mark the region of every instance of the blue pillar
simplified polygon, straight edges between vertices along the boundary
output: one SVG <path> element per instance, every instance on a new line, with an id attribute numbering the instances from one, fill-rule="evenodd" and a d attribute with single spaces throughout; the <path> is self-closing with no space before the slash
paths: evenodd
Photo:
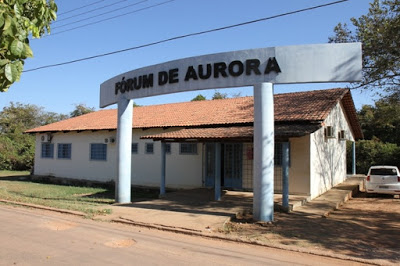
<path id="1" fill-rule="evenodd" d="M 160 192 L 160 196 L 164 196 L 166 192 L 165 185 L 166 187 L 166 144 L 165 142 L 161 142 L 161 173 Z"/>
<path id="2" fill-rule="evenodd" d="M 273 89 L 273 83 L 262 83 L 254 86 L 254 139 L 253 143 L 254 147 L 254 161 L 253 192 L 254 196 L 253 201 L 253 219 L 260 221 L 273 221 L 274 209 L 274 112 Z"/>
<path id="3" fill-rule="evenodd" d="M 355 139 L 352 144 L 352 174 L 355 175 L 356 175 L 356 144 Z"/>
<path id="4" fill-rule="evenodd" d="M 288 142 L 284 142 L 283 144 L 282 142 L 282 205 L 284 209 L 284 210 L 288 211 L 289 209 L 289 144 Z"/>
<path id="5" fill-rule="evenodd" d="M 221 143 L 215 143 L 215 180 L 214 184 L 215 196 L 215 200 L 218 201 L 221 199 Z"/>
<path id="6" fill-rule="evenodd" d="M 118 106 L 118 113 L 117 136 L 117 163 L 118 167 L 117 169 L 116 192 L 116 203 L 127 203 L 131 202 L 131 154 L 132 132 L 133 105 L 133 101 L 128 99 L 119 99 Z"/>

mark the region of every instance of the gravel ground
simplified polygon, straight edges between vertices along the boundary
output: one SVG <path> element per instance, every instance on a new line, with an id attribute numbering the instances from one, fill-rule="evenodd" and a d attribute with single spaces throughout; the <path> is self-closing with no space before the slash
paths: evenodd
<path id="1" fill-rule="evenodd" d="M 366 259 L 372 263 L 381 264 L 395 264 L 400 265 L 400 199 L 389 195 L 376 195 L 369 197 L 364 193 L 360 193 L 355 197 L 349 200 L 338 209 L 334 211 L 327 217 L 308 216 L 300 213 L 293 212 L 288 214 L 275 212 L 275 221 L 270 224 L 255 224 L 251 222 L 249 214 L 240 215 L 233 221 L 226 224 L 222 233 L 229 234 L 230 236 L 272 245 L 291 246 L 298 249 L 329 253 L 339 255 L 345 255 L 362 259 Z"/>

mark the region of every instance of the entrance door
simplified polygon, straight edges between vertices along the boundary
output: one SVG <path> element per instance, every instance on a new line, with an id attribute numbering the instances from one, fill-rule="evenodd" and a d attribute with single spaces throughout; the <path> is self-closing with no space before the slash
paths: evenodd
<path id="1" fill-rule="evenodd" d="M 222 144 L 221 165 L 221 186 L 228 188 L 238 189 L 242 189 L 242 144 L 235 143 L 235 144 Z M 205 187 L 215 187 L 215 143 L 206 143 L 205 170 Z"/>
<path id="2" fill-rule="evenodd" d="M 242 143 L 235 143 L 233 144 L 224 144 L 223 153 L 223 172 L 224 186 L 228 188 L 241 189 L 242 187 Z"/>

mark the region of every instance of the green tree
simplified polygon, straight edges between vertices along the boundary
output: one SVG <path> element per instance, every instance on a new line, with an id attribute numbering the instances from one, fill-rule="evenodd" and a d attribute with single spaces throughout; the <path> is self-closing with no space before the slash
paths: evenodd
<path id="1" fill-rule="evenodd" d="M 228 94 L 226 93 L 222 93 L 218 91 L 215 91 L 214 96 L 213 94 L 212 100 L 220 99 L 224 99 L 228 98 Z"/>
<path id="2" fill-rule="evenodd" d="M 30 104 L 26 104 L 16 103 L 10 102 L 9 106 L 3 108 L 3 109 L 0 113 L 0 134 L 6 134 L 13 133 L 19 130 L 25 131 L 25 130 L 39 126 L 44 125 L 62 120 L 68 118 L 68 116 L 64 115 L 57 114 L 52 112 L 45 112 L 42 107 Z"/>
<path id="3" fill-rule="evenodd" d="M 54 122 L 67 118 L 69 116 L 49 112 L 45 112 L 42 108 L 35 105 L 16 103 L 11 102 L 10 106 L 4 107 L 0 114 L 0 170 L 28 170 L 33 166 L 34 154 L 35 136 L 24 133 L 26 130 L 32 128 Z"/>
<path id="4" fill-rule="evenodd" d="M 201 101 L 206 100 L 206 97 L 201 94 L 199 94 L 190 101 Z"/>
<path id="5" fill-rule="evenodd" d="M 363 78 L 361 83 L 356 84 L 356 87 L 361 87 L 365 89 L 374 90 L 378 88 L 385 92 L 399 92 L 400 82 L 400 0 L 375 0 L 370 4 L 369 13 L 358 18 L 351 18 L 351 22 L 355 28 L 354 32 L 349 29 L 346 23 L 339 23 L 334 29 L 335 35 L 329 38 L 329 42 L 341 43 L 348 42 L 362 42 L 363 58 Z"/>
<path id="6" fill-rule="evenodd" d="M 96 111 L 94 107 L 87 107 L 86 105 L 82 104 L 78 104 L 76 105 L 75 106 L 75 110 L 74 110 L 70 113 L 70 117 L 75 117 L 89 113 Z"/>
<path id="7" fill-rule="evenodd" d="M 360 140 L 356 142 L 356 172 L 362 174 L 366 174 L 368 170 L 371 165 L 392 165 L 400 167 L 400 146 L 393 143 L 384 143 L 376 138 L 371 139 L 373 140 Z M 352 156 L 352 146 L 350 142 L 347 147 L 347 166 L 348 172 L 351 172 Z"/>
<path id="8" fill-rule="evenodd" d="M 5 92 L 15 82 L 19 80 L 22 72 L 25 58 L 33 57 L 33 53 L 30 47 L 28 38 L 32 33 L 32 37 L 37 38 L 41 37 L 46 31 L 50 33 L 50 23 L 56 19 L 57 6 L 53 0 L 0 0 L 0 91 Z"/>
<path id="9" fill-rule="evenodd" d="M 393 143 L 400 146 L 400 93 L 394 93 L 384 97 L 376 101 L 374 106 L 368 105 L 364 105 L 360 111 L 358 111 L 358 116 L 361 126 L 363 130 L 365 139 L 372 140 L 374 137 L 385 143 Z"/>

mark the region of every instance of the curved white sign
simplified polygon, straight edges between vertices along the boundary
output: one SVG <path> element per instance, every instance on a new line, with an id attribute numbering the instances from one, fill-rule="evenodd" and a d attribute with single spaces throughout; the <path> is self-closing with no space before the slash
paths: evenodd
<path id="1" fill-rule="evenodd" d="M 100 89 L 100 108 L 117 103 L 120 97 L 132 99 L 178 92 L 207 89 L 252 86 L 260 83 L 267 82 L 279 84 L 328 82 L 352 82 L 361 80 L 362 60 L 361 43 L 348 43 L 344 44 L 322 44 L 274 47 L 236 51 L 192 57 L 168 62 L 133 70 L 114 77 L 101 84 Z"/>

